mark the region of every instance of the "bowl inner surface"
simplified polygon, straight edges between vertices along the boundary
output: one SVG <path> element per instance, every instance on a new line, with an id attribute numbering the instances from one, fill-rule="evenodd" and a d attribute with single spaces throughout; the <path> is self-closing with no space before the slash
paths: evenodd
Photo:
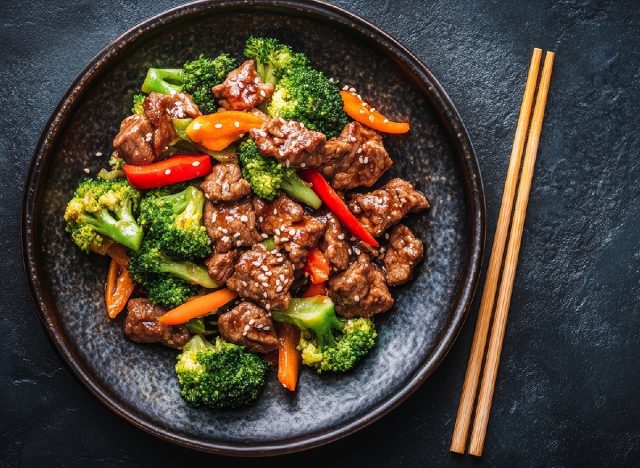
<path id="1" fill-rule="evenodd" d="M 143 418 L 148 424 L 203 446 L 258 447 L 315 437 L 364 417 L 400 391 L 433 354 L 451 321 L 458 286 L 470 243 L 464 180 L 447 135 L 437 115 L 412 77 L 404 74 L 392 60 L 369 43 L 347 32 L 313 20 L 270 12 L 255 11 L 201 16 L 194 20 L 172 24 L 134 46 L 92 84 L 76 105 L 42 174 L 40 192 L 33 216 L 40 219 L 32 236 L 42 282 L 49 289 L 61 330 L 86 366 L 84 370 L 135 416 Z M 356 90 L 391 118 L 411 121 L 412 131 L 406 136 L 385 136 L 385 144 L 395 164 L 382 182 L 397 176 L 410 180 L 427 195 L 433 207 L 428 212 L 410 217 L 407 223 L 425 243 L 426 257 L 411 283 L 392 291 L 397 303 L 391 311 L 375 319 L 380 333 L 375 350 L 347 375 L 317 375 L 307 368 L 301 373 L 298 392 L 291 394 L 281 387 L 272 371 L 259 402 L 251 408 L 226 411 L 192 408 L 181 399 L 174 371 L 176 352 L 159 346 L 138 345 L 123 336 L 123 316 L 111 322 L 104 313 L 103 292 L 107 263 L 103 257 L 82 255 L 65 233 L 62 219 L 65 206 L 77 182 L 85 176 L 84 167 L 94 175 L 105 165 L 120 121 L 128 114 L 133 94 L 139 89 L 148 67 L 175 67 L 205 51 L 210 56 L 226 50 L 239 56 L 247 35 L 273 35 L 276 30 L 277 36 L 308 55 L 315 66 Z"/>

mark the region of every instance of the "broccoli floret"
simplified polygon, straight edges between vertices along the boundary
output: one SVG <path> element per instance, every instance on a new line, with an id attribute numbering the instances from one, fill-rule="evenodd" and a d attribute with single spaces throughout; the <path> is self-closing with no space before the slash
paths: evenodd
<path id="1" fill-rule="evenodd" d="M 125 180 L 107 180 L 100 178 L 87 178 L 77 186 L 73 197 L 67 205 L 64 216 L 66 223 L 66 231 L 70 233 L 75 244 L 82 250 L 88 253 L 91 247 L 99 247 L 106 237 L 134 251 L 139 250 L 144 232 L 134 217 L 134 211 L 137 209 L 141 194 Z"/>
<path id="2" fill-rule="evenodd" d="M 302 54 L 294 53 L 290 47 L 272 38 L 267 38 L 249 37 L 245 44 L 244 53 L 245 57 L 254 60 L 257 72 L 264 83 L 276 84 L 285 69 L 294 65 L 307 65 L 307 58 Z"/>
<path id="3" fill-rule="evenodd" d="M 205 198 L 203 192 L 192 186 L 188 186 L 183 190 L 176 193 L 171 193 L 164 189 L 150 191 L 143 198 L 140 204 L 140 223 L 144 227 L 146 236 L 163 251 L 171 256 L 183 259 L 201 259 L 211 254 L 210 240 L 202 221 Z"/>
<path id="4" fill-rule="evenodd" d="M 183 280 L 166 275 L 145 273 L 141 275 L 139 271 L 135 276 L 134 280 L 146 289 L 149 299 L 153 304 L 157 304 L 167 309 L 172 309 L 182 304 L 197 294 L 198 290 L 197 286 L 192 285 Z"/>
<path id="5" fill-rule="evenodd" d="M 112 180 L 120 178 L 125 178 L 125 174 L 123 170 L 124 160 L 118 156 L 116 151 L 111 156 L 108 162 L 111 169 L 107 171 L 105 168 L 101 169 L 97 175 L 99 178 L 107 180 Z"/>
<path id="6" fill-rule="evenodd" d="M 298 65 L 285 70 L 282 77 L 278 82 L 267 111 L 269 115 L 286 119 L 302 122 L 310 129 L 320 131 L 330 138 L 339 134 L 347 122 L 347 117 L 343 109 L 343 104 L 339 91 L 338 84 L 330 81 L 323 73 L 314 69 L 307 65 Z"/>
<path id="7" fill-rule="evenodd" d="M 309 185 L 300 178 L 293 169 L 289 168 L 273 159 L 261 155 L 254 141 L 246 138 L 239 146 L 239 153 L 238 157 L 241 167 L 243 177 L 248 180 L 254 192 L 258 197 L 271 201 L 276 197 L 279 189 L 283 190 L 292 197 L 316 209 L 320 207 L 321 201 Z"/>
<path id="8" fill-rule="evenodd" d="M 164 94 L 174 94 L 183 91 L 189 93 L 203 114 L 209 114 L 215 112 L 218 107 L 210 89 L 224 80 L 227 74 L 237 66 L 236 60 L 227 54 L 221 54 L 213 60 L 202 55 L 197 59 L 186 62 L 181 69 L 170 69 L 150 68 L 142 86 L 142 91 L 146 93 L 157 92 Z"/>
<path id="9" fill-rule="evenodd" d="M 363 318 L 344 320 L 336 316 L 333 303 L 329 297 L 317 296 L 312 298 L 292 299 L 289 307 L 283 311 L 272 311 L 273 320 L 292 324 L 300 328 L 302 332 L 298 348 L 302 354 L 302 362 L 306 365 L 316 368 L 318 373 L 325 371 L 345 372 L 350 369 L 373 348 L 377 335 L 374 323 L 369 319 Z"/>
<path id="10" fill-rule="evenodd" d="M 176 260 L 163 253 L 157 245 L 146 239 L 145 240 L 137 253 L 135 251 L 130 257 L 129 270 L 132 276 L 133 280 L 148 289 L 146 276 L 150 275 L 153 277 L 157 274 L 168 276 L 180 279 L 191 285 L 198 285 L 210 289 L 214 289 L 221 286 L 211 279 L 205 267 L 186 260 Z"/>
<path id="11" fill-rule="evenodd" d="M 216 409 L 225 408 L 232 408 L 251 405 L 257 399 L 264 384 L 267 365 L 260 357 L 247 351 L 243 347 L 226 342 L 218 337 L 214 344 L 203 339 L 200 335 L 195 335 L 183 348 L 176 365 L 176 374 L 181 387 L 181 394 L 184 399 L 193 405 L 198 406 L 203 404 Z"/>
<path id="12" fill-rule="evenodd" d="M 146 96 L 144 94 L 138 93 L 138 94 L 133 95 L 131 112 L 134 114 L 140 115 L 144 113 L 143 104 L 143 102 Z"/>

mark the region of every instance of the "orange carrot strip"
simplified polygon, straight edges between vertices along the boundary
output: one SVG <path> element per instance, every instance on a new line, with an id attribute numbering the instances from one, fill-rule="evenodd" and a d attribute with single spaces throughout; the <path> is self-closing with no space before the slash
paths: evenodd
<path id="1" fill-rule="evenodd" d="M 185 323 L 192 319 L 200 317 L 211 313 L 237 297 L 238 294 L 228 289 L 222 289 L 212 293 L 197 297 L 169 311 L 165 314 L 158 318 L 158 321 L 167 325 L 176 325 Z"/>
<path id="2" fill-rule="evenodd" d="M 112 259 L 116 261 L 121 268 L 127 268 L 129 263 L 129 258 L 126 252 L 126 248 L 121 245 L 116 243 L 113 243 L 106 252 Z"/>
<path id="3" fill-rule="evenodd" d="M 295 391 L 298 378 L 300 363 L 300 353 L 296 348 L 300 338 L 300 332 L 298 328 L 290 324 L 282 323 L 278 325 L 278 334 L 280 343 L 278 357 L 278 379 L 283 386 L 291 391 Z"/>
<path id="4" fill-rule="evenodd" d="M 108 316 L 113 319 L 123 310 L 129 298 L 133 292 L 135 286 L 129 274 L 128 270 L 120 265 L 117 260 L 112 259 L 108 270 L 107 283 L 105 293 L 105 302 Z"/>
<path id="5" fill-rule="evenodd" d="M 206 148 L 215 151 L 221 151 L 251 129 L 260 127 L 264 122 L 263 118 L 255 114 L 239 111 L 222 111 L 197 117 L 189 124 L 186 130 L 187 134 L 192 141 L 200 144 Z"/>
<path id="6" fill-rule="evenodd" d="M 340 91 L 344 106 L 344 110 L 349 117 L 369 127 L 384 133 L 398 134 L 407 133 L 410 129 L 409 124 L 404 122 L 393 122 L 370 106 L 354 93 L 349 91 Z"/>
<path id="7" fill-rule="evenodd" d="M 302 297 L 327 296 L 327 282 L 322 282 L 324 283 L 311 284 L 308 288 L 303 294 Z"/>
<path id="8" fill-rule="evenodd" d="M 309 252 L 305 266 L 305 271 L 309 274 L 311 283 L 316 284 L 325 282 L 329 279 L 330 267 L 329 262 L 323 252 L 316 247 Z"/>

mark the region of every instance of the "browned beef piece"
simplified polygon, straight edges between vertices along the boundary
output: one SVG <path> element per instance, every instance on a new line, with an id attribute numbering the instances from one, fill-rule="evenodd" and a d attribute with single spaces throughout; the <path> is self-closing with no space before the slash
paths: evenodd
<path id="1" fill-rule="evenodd" d="M 165 325 L 157 321 L 157 318 L 165 314 L 165 310 L 158 306 L 152 304 L 147 298 L 137 298 L 135 299 L 130 299 L 127 305 L 127 316 L 125 320 L 125 334 L 133 341 L 143 343 L 154 343 L 158 342 L 173 348 L 180 348 L 186 344 L 190 338 L 190 334 L 187 328 L 182 325 Z"/>
<path id="2" fill-rule="evenodd" d="M 209 236 L 213 243 L 215 252 L 220 253 L 225 253 L 236 247 L 250 246 L 262 239 L 256 227 L 256 217 L 251 200 L 247 198 L 236 202 L 214 203 L 207 200 L 205 204 L 204 213 L 204 222 Z"/>
<path id="3" fill-rule="evenodd" d="M 223 338 L 230 342 L 245 346 L 249 351 L 260 353 L 267 353 L 278 349 L 279 343 L 273 322 L 268 313 L 262 308 L 250 302 L 242 302 L 230 311 L 221 315 L 217 321 L 220 334 Z"/>
<path id="4" fill-rule="evenodd" d="M 148 117 L 155 129 L 152 142 L 155 156 L 158 156 L 167 150 L 170 143 L 177 137 L 173 126 L 172 118 L 198 117 L 201 113 L 189 95 L 185 93 L 178 93 L 171 95 L 167 95 L 154 92 L 146 97 L 143 102 L 144 113 Z"/>
<path id="5" fill-rule="evenodd" d="M 262 232 L 272 235 L 277 234 L 279 235 L 282 230 L 296 222 L 302 221 L 304 214 L 304 210 L 301 205 L 295 202 L 283 194 L 270 203 L 266 203 L 258 199 L 254 200 L 254 205 L 260 226 Z"/>
<path id="6" fill-rule="evenodd" d="M 121 124 L 120 129 L 113 141 L 113 145 L 119 156 L 123 158 L 126 163 L 137 165 L 146 165 L 152 163 L 155 157 L 154 149 L 152 145 L 154 129 L 149 119 L 144 115 L 132 115 L 124 119 Z"/>
<path id="7" fill-rule="evenodd" d="M 391 230 L 389 240 L 384 258 L 384 264 L 386 272 L 387 283 L 392 286 L 398 285 L 406 282 L 411 278 L 414 267 L 421 261 L 424 255 L 424 249 L 422 241 L 415 236 L 407 226 L 403 225 L 397 225 Z"/>
<path id="8" fill-rule="evenodd" d="M 278 247 L 286 250 L 295 269 L 299 269 L 304 266 L 308 253 L 317 243 L 325 228 L 325 222 L 311 216 L 305 215 L 302 206 L 284 195 L 280 195 L 277 199 L 268 204 L 261 202 L 254 203 L 262 232 L 272 235 Z"/>
<path id="9" fill-rule="evenodd" d="M 351 122 L 344 127 L 340 135 L 327 141 L 324 148 L 324 153 L 330 156 L 327 160 L 334 161 L 322 168 L 322 172 L 330 181 L 333 188 L 337 190 L 347 190 L 362 186 L 370 187 L 392 166 L 392 161 L 384 147 L 382 137 L 374 130 L 366 127 L 357 122 Z"/>
<path id="10" fill-rule="evenodd" d="M 370 258 L 365 254 L 361 254 L 353 264 L 345 271 L 330 278 L 328 283 L 329 295 L 334 302 L 338 314 L 346 318 L 359 317 L 369 317 L 388 310 L 392 307 L 394 301 L 386 284 L 384 273 L 376 266 L 372 264 Z"/>
<path id="11" fill-rule="evenodd" d="M 233 201 L 248 196 L 251 192 L 251 187 L 248 181 L 242 178 L 241 170 L 238 164 L 232 163 L 220 163 L 213 166 L 211 173 L 205 177 L 200 186 L 207 198 L 215 202 L 222 201 Z"/>
<path id="12" fill-rule="evenodd" d="M 355 194 L 348 204 L 350 209 L 369 232 L 375 237 L 382 235 L 385 230 L 399 222 L 406 214 L 423 210 L 429 208 L 429 203 L 425 196 L 414 189 L 410 182 L 397 178 L 390 181 L 380 189 L 364 194 Z"/>
<path id="13" fill-rule="evenodd" d="M 346 269 L 349 265 L 350 255 L 351 251 L 349 243 L 347 239 L 348 234 L 344 230 L 338 219 L 330 213 L 327 217 L 326 229 L 319 245 L 320 250 L 324 253 L 330 264 L 333 271 L 341 271 Z"/>
<path id="14" fill-rule="evenodd" d="M 113 140 L 113 145 L 121 157 L 128 163 L 138 165 L 145 165 L 151 163 L 154 159 L 167 150 L 169 144 L 177 137 L 171 119 L 174 118 L 195 117 L 201 114 L 189 95 L 184 93 L 179 93 L 172 95 L 166 95 L 158 93 L 152 93 L 143 100 L 144 115 L 136 115 L 130 116 L 123 120 L 119 132 Z"/>
<path id="15" fill-rule="evenodd" d="M 223 83 L 217 85 L 212 88 L 212 93 L 222 107 L 228 110 L 236 110 L 240 111 L 249 109 L 258 105 L 267 99 L 272 95 L 274 88 L 273 84 L 263 83 L 256 71 L 252 60 L 247 60 L 234 70 L 229 73 Z"/>
<path id="16" fill-rule="evenodd" d="M 255 244 L 252 249 L 242 253 L 236 264 L 234 273 L 227 282 L 227 287 L 236 292 L 242 297 L 258 303 L 268 310 L 277 309 L 285 309 L 289 304 L 291 298 L 289 290 L 293 281 L 293 268 L 289 260 L 280 252 L 274 253 L 268 252 L 262 244 Z"/>
<path id="17" fill-rule="evenodd" d="M 220 283 L 225 283 L 234 271 L 235 264 L 241 252 L 239 249 L 233 249 L 224 253 L 213 253 L 210 257 L 205 260 L 205 266 L 207 267 L 209 276 L 214 280 Z"/>
<path id="18" fill-rule="evenodd" d="M 272 157 L 288 166 L 299 167 L 319 167 L 324 166 L 330 162 L 330 156 L 321 152 L 326 140 L 325 135 L 319 132 L 307 129 L 302 123 L 276 118 L 272 118 L 259 128 L 250 130 L 251 137 L 256 143 L 261 154 Z"/>

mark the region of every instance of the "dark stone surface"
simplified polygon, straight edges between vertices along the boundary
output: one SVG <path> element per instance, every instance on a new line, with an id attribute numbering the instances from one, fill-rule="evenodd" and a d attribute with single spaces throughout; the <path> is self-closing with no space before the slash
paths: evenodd
<path id="1" fill-rule="evenodd" d="M 636 199 L 640 193 L 640 162 L 638 124 L 640 62 L 636 48 L 640 35 L 640 14 L 632 2 L 433 2 L 435 3 L 363 1 L 339 3 L 378 25 L 409 47 L 434 72 L 456 103 L 474 141 L 484 175 L 491 240 L 531 47 L 540 46 L 558 52 L 529 209 L 516 285 L 484 458 L 479 462 L 447 452 L 477 309 L 444 364 L 408 401 L 373 426 L 332 445 L 281 459 L 280 465 L 307 465 L 310 461 L 341 462 L 348 466 L 487 465 L 582 466 L 586 465 L 637 466 L 640 461 L 640 373 L 637 334 L 640 323 L 640 232 Z M 183 464 L 262 464 L 266 461 L 240 461 L 192 452 L 153 438 L 110 413 L 80 385 L 57 357 L 37 319 L 21 274 L 18 232 L 21 189 L 32 149 L 55 104 L 86 63 L 113 38 L 143 19 L 176 4 L 168 1 L 28 2 L 1 5 L 0 33 L 3 67 L 0 79 L 3 105 L 0 146 L 3 167 L 0 199 L 3 219 L 0 249 L 4 254 L 1 325 L 3 333 L 0 367 L 0 464 L 12 466 L 146 466 L 179 459 Z"/>

